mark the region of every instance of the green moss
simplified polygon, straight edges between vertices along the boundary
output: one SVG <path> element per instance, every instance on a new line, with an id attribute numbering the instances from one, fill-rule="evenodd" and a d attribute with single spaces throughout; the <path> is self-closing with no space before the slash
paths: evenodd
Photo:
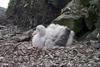
<path id="1" fill-rule="evenodd" d="M 81 29 L 81 23 L 75 21 L 71 19 L 61 19 L 58 23 L 62 25 L 67 26 L 71 29 L 75 31 L 76 33 L 80 31 Z"/>
<path id="2" fill-rule="evenodd" d="M 62 19 L 56 23 L 66 26 L 67 26 L 71 29 L 73 29 L 74 25 L 74 21 L 69 19 Z"/>
<path id="3" fill-rule="evenodd" d="M 100 28 L 100 20 L 98 20 L 95 24 L 96 28 Z"/>
<path id="4" fill-rule="evenodd" d="M 63 22 L 63 25 L 67 26 L 72 29 L 73 29 L 74 25 L 74 24 L 73 20 L 67 19 L 62 19 L 61 22 Z"/>
<path id="5" fill-rule="evenodd" d="M 89 6 L 89 2 L 92 0 L 80 0 L 81 4 L 85 6 L 85 7 Z"/>

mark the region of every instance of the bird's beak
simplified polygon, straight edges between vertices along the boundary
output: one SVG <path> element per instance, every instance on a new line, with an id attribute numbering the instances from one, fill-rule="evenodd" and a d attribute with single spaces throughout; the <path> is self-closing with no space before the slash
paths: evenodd
<path id="1" fill-rule="evenodd" d="M 32 36 L 36 35 L 37 33 L 35 30 L 32 34 Z"/>

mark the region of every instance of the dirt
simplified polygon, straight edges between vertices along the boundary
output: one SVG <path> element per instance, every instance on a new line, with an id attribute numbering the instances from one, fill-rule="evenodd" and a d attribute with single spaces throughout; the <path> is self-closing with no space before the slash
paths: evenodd
<path id="1" fill-rule="evenodd" d="M 3 28 L 0 28 L 0 67 L 100 67 L 100 48 L 97 48 L 93 47 L 97 44 L 99 44 L 100 45 L 100 43 L 97 42 L 99 41 L 93 40 L 88 40 L 77 42 L 79 41 L 74 41 L 72 45 L 64 47 L 62 47 L 51 49 L 45 49 L 47 50 L 39 49 L 37 48 L 32 46 L 31 41 L 31 37 L 28 38 L 30 39 L 23 40 L 24 39 L 28 37 L 23 37 L 21 41 L 21 35 L 22 37 L 23 35 L 23 32 L 19 31 L 21 30 L 16 27 L 18 26 L 10 25 L 5 25 L 7 26 L 3 26 Z"/>

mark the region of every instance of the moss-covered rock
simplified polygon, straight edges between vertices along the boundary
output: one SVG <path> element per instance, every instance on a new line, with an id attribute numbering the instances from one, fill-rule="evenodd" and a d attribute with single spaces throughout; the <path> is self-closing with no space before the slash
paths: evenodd
<path id="1" fill-rule="evenodd" d="M 81 17 L 79 16 L 71 15 L 67 15 L 64 13 L 62 14 L 53 21 L 55 23 L 56 23 L 67 26 L 71 29 L 75 31 L 76 32 L 78 32 L 80 29 L 77 27 L 79 26 L 75 27 L 75 20 L 79 19 Z"/>
<path id="2" fill-rule="evenodd" d="M 91 27 L 89 28 L 93 30 L 94 31 L 90 33 L 87 37 L 87 38 L 94 39 L 98 39 L 100 42 L 100 0 L 91 0 L 90 2 L 89 11 L 89 15 L 88 20 L 92 22 L 90 22 L 88 23 L 88 27 Z M 96 29 L 94 30 L 92 29 L 93 25 Z"/>
<path id="3" fill-rule="evenodd" d="M 64 6 L 66 7 L 62 9 L 62 14 L 53 21 L 53 22 L 65 25 L 74 30 L 76 34 L 78 37 L 81 36 L 82 36 L 89 32 L 94 30 L 98 25 L 99 28 L 100 24 L 99 26 L 98 14 L 99 13 L 99 14 L 100 16 L 100 11 L 97 10 L 99 9 L 98 6 L 99 8 L 98 4 L 99 6 L 98 0 L 73 0 L 69 3 L 67 4 L 69 5 Z"/>
<path id="4" fill-rule="evenodd" d="M 97 3 L 97 13 L 98 17 L 97 18 L 97 22 L 95 24 L 96 28 L 100 28 L 100 0 L 98 0 Z"/>
<path id="5" fill-rule="evenodd" d="M 100 20 L 98 20 L 95 24 L 96 28 L 100 28 Z"/>
<path id="6" fill-rule="evenodd" d="M 88 12 L 86 8 L 82 7 L 84 6 L 80 4 L 80 0 L 75 1 L 77 0 L 72 0 L 66 7 L 62 9 L 62 14 L 53 21 L 54 23 L 58 23 L 69 27 L 71 29 L 75 31 L 76 35 L 78 35 L 80 37 L 81 36 L 88 31 L 88 29 L 85 22 L 85 17 L 89 16 L 88 15 Z"/>
<path id="7" fill-rule="evenodd" d="M 94 39 L 95 40 L 96 39 L 100 41 L 100 28 L 96 28 L 93 32 L 89 34 L 86 38 L 90 39 Z"/>

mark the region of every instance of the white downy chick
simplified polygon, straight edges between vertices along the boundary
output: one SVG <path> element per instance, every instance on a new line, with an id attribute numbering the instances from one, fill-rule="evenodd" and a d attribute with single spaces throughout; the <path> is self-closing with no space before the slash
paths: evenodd
<path id="1" fill-rule="evenodd" d="M 32 39 L 32 44 L 34 47 L 43 48 L 45 44 L 45 32 L 46 34 L 45 27 L 42 25 L 38 25 L 36 28 L 35 34 Z"/>

